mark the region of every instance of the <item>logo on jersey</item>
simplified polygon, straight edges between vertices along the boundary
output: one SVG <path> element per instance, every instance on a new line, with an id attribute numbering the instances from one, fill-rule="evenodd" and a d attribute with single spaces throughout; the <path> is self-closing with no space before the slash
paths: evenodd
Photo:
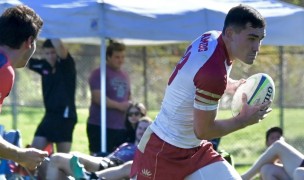
<path id="1" fill-rule="evenodd" d="M 198 52 L 207 51 L 208 49 L 208 41 L 211 35 L 210 33 L 206 33 L 208 34 L 203 34 L 201 38 L 200 43 L 198 48 Z"/>
<path id="2" fill-rule="evenodd" d="M 142 169 L 141 174 L 146 177 L 149 178 L 151 178 L 152 174 L 148 169 Z"/>

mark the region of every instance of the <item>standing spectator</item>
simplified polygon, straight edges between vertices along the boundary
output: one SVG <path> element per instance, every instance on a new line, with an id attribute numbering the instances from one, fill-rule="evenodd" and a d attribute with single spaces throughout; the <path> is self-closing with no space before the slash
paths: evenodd
<path id="1" fill-rule="evenodd" d="M 241 179 L 237 171 L 214 150 L 211 143 L 206 141 L 216 138 L 221 137 L 250 125 L 254 124 L 265 118 L 270 111 L 269 107 L 271 102 L 266 102 L 260 105 L 250 106 L 246 103 L 248 98 L 243 93 L 242 100 L 243 104 L 241 113 L 235 117 L 224 120 L 217 119 L 219 101 L 225 91 L 233 95 L 243 80 L 233 80 L 229 76 L 234 61 L 240 60 L 242 62 L 248 64 L 253 64 L 260 49 L 261 42 L 265 35 L 266 29 L 265 20 L 257 10 L 247 5 L 239 5 L 230 9 L 226 17 L 222 31 L 210 31 L 203 33 L 189 45 L 184 55 L 176 66 L 169 79 L 160 111 L 155 120 L 146 131 L 139 144 L 132 167 L 131 177 L 138 180 L 149 179 L 170 179 L 181 180 L 214 179 L 219 180 L 226 179 Z"/>
<path id="2" fill-rule="evenodd" d="M 0 113 L 4 98 L 8 96 L 14 83 L 14 79 L 15 75 L 14 68 L 19 68 L 24 67 L 29 59 L 36 50 L 36 40 L 44 21 L 30 8 L 24 5 L 20 5 L 7 9 L 0 17 L 0 84 Z M 23 166 L 32 170 L 37 168 L 48 154 L 47 152 L 42 151 L 32 148 L 19 148 L 6 141 L 0 135 L 0 156 L 1 158 L 13 160 Z"/>
<path id="3" fill-rule="evenodd" d="M 29 62 L 29 68 L 42 76 L 42 86 L 43 98 L 45 109 L 45 114 L 35 133 L 35 136 L 31 146 L 41 149 L 43 149 L 50 143 L 56 143 L 57 152 L 69 152 L 71 148 L 73 130 L 77 121 L 77 117 L 75 103 L 76 75 L 76 69 L 74 60 L 60 39 L 47 39 L 42 46 L 44 57 L 43 59 L 39 59 L 31 58 Z"/>
<path id="4" fill-rule="evenodd" d="M 123 143 L 125 139 L 126 133 L 125 121 L 126 111 L 129 106 L 129 102 L 131 95 L 130 86 L 129 75 L 121 69 L 125 61 L 125 45 L 120 43 L 115 42 L 111 42 L 107 48 L 106 53 L 106 142 L 107 140 L 106 147 L 107 145 L 106 151 L 111 152 L 122 143 Z M 100 138 L 101 134 L 100 127 L 101 116 L 100 91 L 100 68 L 93 71 L 89 79 L 90 88 L 91 92 L 91 103 L 89 112 L 89 116 L 87 126 L 87 131 L 89 142 L 89 149 L 92 155 L 101 152 Z"/>

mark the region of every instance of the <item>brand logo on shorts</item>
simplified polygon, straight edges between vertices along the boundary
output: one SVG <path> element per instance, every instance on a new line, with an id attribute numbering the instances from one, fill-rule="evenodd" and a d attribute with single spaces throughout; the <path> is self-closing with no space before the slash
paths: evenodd
<path id="1" fill-rule="evenodd" d="M 151 178 L 152 174 L 148 169 L 142 169 L 141 174 L 146 177 Z"/>

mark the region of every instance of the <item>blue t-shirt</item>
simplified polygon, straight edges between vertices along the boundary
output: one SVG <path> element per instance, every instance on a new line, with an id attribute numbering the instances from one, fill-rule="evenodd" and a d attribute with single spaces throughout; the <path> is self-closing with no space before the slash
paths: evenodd
<path id="1" fill-rule="evenodd" d="M 135 156 L 136 146 L 135 144 L 131 143 L 123 143 L 123 144 L 119 146 L 116 150 L 107 156 L 109 159 L 114 158 L 115 158 L 122 161 L 122 162 L 126 162 L 132 160 L 133 160 L 134 156 Z"/>

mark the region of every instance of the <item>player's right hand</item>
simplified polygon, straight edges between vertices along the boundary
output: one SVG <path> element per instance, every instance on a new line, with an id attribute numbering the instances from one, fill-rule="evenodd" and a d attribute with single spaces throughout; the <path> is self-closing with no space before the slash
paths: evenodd
<path id="1" fill-rule="evenodd" d="M 245 93 L 243 93 L 242 96 L 242 100 L 243 106 L 241 111 L 239 115 L 239 118 L 243 120 L 245 124 L 245 126 L 257 123 L 264 119 L 272 110 L 270 107 L 272 101 L 267 101 L 259 105 L 248 105 L 247 102 L 247 97 Z"/>
<path id="2" fill-rule="evenodd" d="M 48 152 L 39 150 L 34 148 L 21 148 L 18 152 L 18 157 L 16 162 L 20 164 L 22 166 L 29 169 L 29 170 L 33 170 L 37 168 L 48 155 Z"/>

